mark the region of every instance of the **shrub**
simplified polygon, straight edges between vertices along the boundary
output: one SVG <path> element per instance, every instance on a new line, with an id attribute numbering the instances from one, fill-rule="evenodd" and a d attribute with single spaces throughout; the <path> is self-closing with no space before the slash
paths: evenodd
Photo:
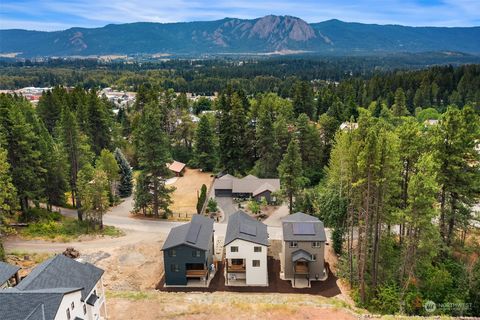
<path id="1" fill-rule="evenodd" d="M 209 212 L 216 212 L 218 211 L 218 207 L 217 202 L 215 199 L 211 198 L 210 198 L 208 202 L 207 207 Z"/>
<path id="2" fill-rule="evenodd" d="M 47 210 L 43 208 L 30 208 L 24 213 L 20 216 L 19 221 L 22 222 L 28 223 L 29 222 L 34 222 L 55 221 L 59 221 L 62 219 L 62 215 L 60 213 L 56 212 L 52 212 Z"/>
<path id="3" fill-rule="evenodd" d="M 344 230 L 341 228 L 335 228 L 332 233 L 332 236 L 333 248 L 335 252 L 335 253 L 340 254 L 342 253 L 343 240 L 343 236 Z"/>

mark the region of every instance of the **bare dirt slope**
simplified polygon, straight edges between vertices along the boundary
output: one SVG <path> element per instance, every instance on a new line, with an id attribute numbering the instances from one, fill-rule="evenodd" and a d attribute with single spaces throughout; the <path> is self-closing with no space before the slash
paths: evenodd
<path id="1" fill-rule="evenodd" d="M 357 319 L 356 315 L 348 309 L 338 300 L 306 295 L 255 294 L 216 292 L 218 293 L 175 293 L 151 292 L 143 295 L 130 294 L 126 293 L 112 294 L 108 300 L 110 318 L 118 320 L 137 319 L 147 320 L 162 319 L 189 319 L 204 320 L 247 319 L 251 320 L 258 319 L 292 320 L 301 319 L 344 320 Z"/>

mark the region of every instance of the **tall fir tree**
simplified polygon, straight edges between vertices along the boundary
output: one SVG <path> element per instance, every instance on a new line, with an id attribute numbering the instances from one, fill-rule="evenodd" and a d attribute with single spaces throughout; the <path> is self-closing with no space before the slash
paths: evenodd
<path id="1" fill-rule="evenodd" d="M 128 197 L 132 194 L 133 188 L 133 184 L 132 169 L 128 161 L 121 150 L 118 148 L 116 148 L 114 154 L 119 168 L 120 180 L 118 187 L 118 192 L 119 196 L 123 198 Z"/>
<path id="2" fill-rule="evenodd" d="M 207 115 L 202 115 L 199 122 L 196 130 L 194 151 L 195 155 L 195 162 L 197 166 L 203 170 L 207 171 L 211 171 L 214 169 L 216 161 L 215 144 L 214 137 L 214 133 L 212 129 L 211 123 Z"/>
<path id="3" fill-rule="evenodd" d="M 281 183 L 282 193 L 287 197 L 289 205 L 289 213 L 293 214 L 294 197 L 299 193 L 301 189 L 305 184 L 307 180 L 303 177 L 302 162 L 299 146 L 296 139 L 292 139 L 288 146 L 287 150 L 280 164 L 278 169 Z"/>

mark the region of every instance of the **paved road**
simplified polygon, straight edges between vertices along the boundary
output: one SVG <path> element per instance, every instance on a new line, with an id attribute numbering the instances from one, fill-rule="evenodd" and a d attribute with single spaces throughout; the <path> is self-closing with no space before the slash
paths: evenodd
<path id="1" fill-rule="evenodd" d="M 175 222 L 163 220 L 158 220 L 137 218 L 130 215 L 133 202 L 131 196 L 119 205 L 110 209 L 108 213 L 104 215 L 104 224 L 116 227 L 126 232 L 125 237 L 115 238 L 108 237 L 85 241 L 76 241 L 67 243 L 63 243 L 35 240 L 23 240 L 17 237 L 8 238 L 4 244 L 7 251 L 48 252 L 61 252 L 68 246 L 72 246 L 79 249 L 99 249 L 109 247 L 119 247 L 147 240 L 155 241 L 159 239 L 164 239 L 172 228 L 186 222 Z M 270 239 L 281 239 L 282 235 L 281 228 L 269 225 L 268 230 Z M 227 224 L 223 222 L 214 224 L 215 236 L 225 237 Z M 75 209 L 59 208 L 54 209 L 59 210 L 64 216 L 77 217 L 77 213 Z"/>

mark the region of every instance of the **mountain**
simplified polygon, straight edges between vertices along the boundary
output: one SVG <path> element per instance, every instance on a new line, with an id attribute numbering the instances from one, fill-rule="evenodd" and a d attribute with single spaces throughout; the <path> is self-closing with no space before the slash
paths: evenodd
<path id="1" fill-rule="evenodd" d="M 457 28 L 435 27 L 411 27 L 395 25 L 380 25 L 342 22 L 338 20 L 332 20 L 310 24 L 299 18 L 288 16 L 278 16 L 271 15 L 253 20 L 230 18 L 213 21 L 170 23 L 148 23 L 112 24 L 99 28 L 72 28 L 62 31 L 47 32 L 13 29 L 0 31 L 0 53 L 18 53 L 22 57 L 120 54 L 124 55 L 165 53 L 175 55 L 226 54 L 262 54 L 274 52 L 307 52 L 344 55 L 354 53 L 367 54 L 372 53 L 450 51 L 478 54 L 480 50 L 480 27 Z"/>

